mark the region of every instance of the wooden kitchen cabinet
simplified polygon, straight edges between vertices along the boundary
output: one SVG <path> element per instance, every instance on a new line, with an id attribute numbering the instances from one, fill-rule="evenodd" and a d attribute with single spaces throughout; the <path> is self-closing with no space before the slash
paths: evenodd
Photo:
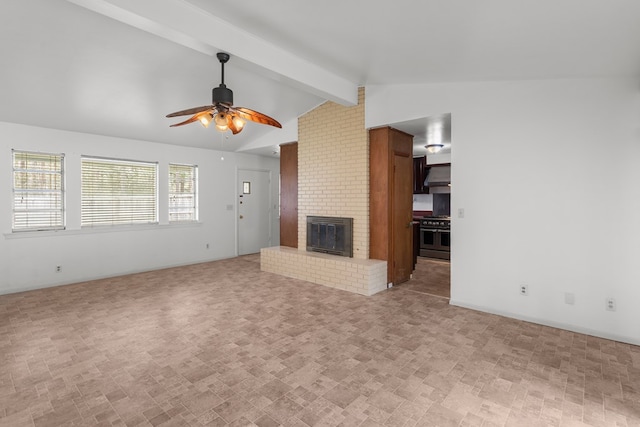
<path id="1" fill-rule="evenodd" d="M 426 179 L 427 167 L 426 156 L 419 157 L 413 157 L 413 173 L 414 179 L 413 194 L 422 194 L 428 191 L 424 186 L 425 177 Z"/>

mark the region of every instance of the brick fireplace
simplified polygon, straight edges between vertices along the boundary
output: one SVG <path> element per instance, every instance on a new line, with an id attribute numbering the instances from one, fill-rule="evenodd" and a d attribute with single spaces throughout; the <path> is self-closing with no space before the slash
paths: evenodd
<path id="1" fill-rule="evenodd" d="M 369 148 L 368 133 L 364 125 L 364 88 L 359 88 L 358 106 L 347 107 L 328 101 L 298 119 L 298 249 L 288 248 L 266 248 L 261 251 L 261 264 L 263 270 L 294 277 L 319 283 L 315 270 L 321 265 L 325 266 L 325 275 L 331 276 L 331 280 L 323 279 L 326 285 L 341 288 L 368 295 L 386 289 L 386 261 L 369 260 Z M 307 216 L 344 217 L 353 219 L 353 259 L 306 251 L 307 241 Z M 290 271 L 293 266 L 287 267 L 286 262 L 294 258 L 299 262 L 308 262 L 308 273 Z M 385 276 L 381 279 L 377 276 L 382 268 Z M 355 278 L 359 280 L 356 286 L 351 286 Z"/>

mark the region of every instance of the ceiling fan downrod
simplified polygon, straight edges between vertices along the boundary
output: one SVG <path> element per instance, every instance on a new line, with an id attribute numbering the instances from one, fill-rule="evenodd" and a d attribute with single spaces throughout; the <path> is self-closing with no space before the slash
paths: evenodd
<path id="1" fill-rule="evenodd" d="M 230 57 L 228 53 L 222 52 L 218 52 L 216 56 L 219 60 L 221 64 L 221 81 L 220 85 L 216 88 L 212 88 L 212 100 L 214 105 L 218 103 L 225 104 L 229 106 L 233 105 L 233 94 L 232 90 L 228 89 L 224 83 L 224 64 L 228 61 Z"/>

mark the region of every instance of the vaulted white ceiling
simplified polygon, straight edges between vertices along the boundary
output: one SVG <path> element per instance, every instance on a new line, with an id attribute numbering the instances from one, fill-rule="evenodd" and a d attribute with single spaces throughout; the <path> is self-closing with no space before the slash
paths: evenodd
<path id="1" fill-rule="evenodd" d="M 0 121 L 199 147 L 270 154 L 275 144 L 297 140 L 297 118 L 327 99 L 349 105 L 356 101 L 357 87 L 375 84 L 410 84 L 455 81 L 612 77 L 640 77 L 640 3 L 636 0 L 448 0 L 398 0 L 394 2 L 374 2 L 366 0 L 309 2 L 294 0 L 257 1 L 160 0 L 6 0 L 0 7 L 0 90 Z M 225 68 L 225 84 L 234 91 L 235 104 L 258 110 L 281 121 L 283 130 L 250 123 L 235 137 L 193 124 L 169 129 L 176 120 L 166 119 L 166 113 L 211 103 L 211 89 L 220 83 L 220 66 L 214 54 L 220 50 L 232 54 Z M 405 130 L 419 132 L 425 123 L 407 123 Z"/>

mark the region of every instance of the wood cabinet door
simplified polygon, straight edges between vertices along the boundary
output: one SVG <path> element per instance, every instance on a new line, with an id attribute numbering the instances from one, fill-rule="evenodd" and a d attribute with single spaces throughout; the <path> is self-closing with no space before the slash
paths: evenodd
<path id="1" fill-rule="evenodd" d="M 298 147 L 298 143 L 292 143 L 281 146 L 280 157 L 280 245 L 296 248 L 298 247 Z"/>

